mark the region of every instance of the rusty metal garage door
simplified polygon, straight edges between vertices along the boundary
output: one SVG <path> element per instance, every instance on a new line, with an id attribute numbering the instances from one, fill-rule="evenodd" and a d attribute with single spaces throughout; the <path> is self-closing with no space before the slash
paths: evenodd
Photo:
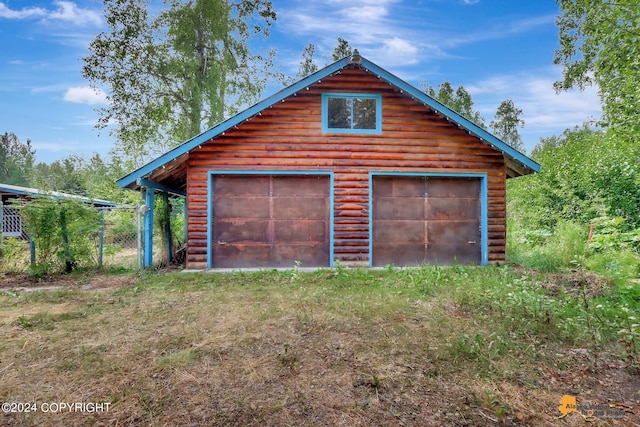
<path id="1" fill-rule="evenodd" d="M 413 266 L 425 263 L 445 265 L 454 263 L 465 264 L 481 264 L 481 239 L 480 178 L 443 177 L 379 176 L 374 176 L 373 181 L 372 226 L 373 233 L 372 250 L 373 254 L 372 265 L 377 266 L 393 265 L 400 266 Z"/>
<path id="2" fill-rule="evenodd" d="M 297 260 L 304 267 L 327 267 L 330 262 L 330 206 L 329 194 L 330 181 L 328 176 L 286 175 L 217 175 L 212 178 L 212 264 L 213 268 L 282 267 L 293 268 Z"/>

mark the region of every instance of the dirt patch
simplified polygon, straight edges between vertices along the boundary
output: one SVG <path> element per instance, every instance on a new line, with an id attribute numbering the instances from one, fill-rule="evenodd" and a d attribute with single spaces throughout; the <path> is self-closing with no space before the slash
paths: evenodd
<path id="1" fill-rule="evenodd" d="M 97 275 L 94 273 L 83 275 L 78 274 L 70 275 L 56 275 L 37 277 L 32 277 L 24 273 L 0 273 L 0 290 L 40 291 L 45 290 L 76 289 L 105 289 L 118 288 L 132 285 L 135 278 L 131 275 Z"/>
<path id="2" fill-rule="evenodd" d="M 585 295 L 590 298 L 603 295 L 611 288 L 613 282 L 600 276 L 582 271 L 574 271 L 567 274 L 553 274 L 547 275 L 541 284 L 547 294 L 554 297 L 562 292 L 577 296 Z"/>

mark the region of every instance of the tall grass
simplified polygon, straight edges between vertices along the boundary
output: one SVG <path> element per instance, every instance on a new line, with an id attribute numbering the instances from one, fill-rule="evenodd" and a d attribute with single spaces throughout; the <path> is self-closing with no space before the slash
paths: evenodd
<path id="1" fill-rule="evenodd" d="M 559 222 L 554 230 L 530 230 L 513 219 L 508 219 L 507 258 L 508 263 L 538 270 L 542 272 L 557 272 L 580 269 L 601 274 L 612 279 L 617 283 L 624 283 L 631 280 L 640 278 L 640 254 L 632 248 L 616 247 L 601 249 L 589 248 L 589 226 L 566 221 Z"/>

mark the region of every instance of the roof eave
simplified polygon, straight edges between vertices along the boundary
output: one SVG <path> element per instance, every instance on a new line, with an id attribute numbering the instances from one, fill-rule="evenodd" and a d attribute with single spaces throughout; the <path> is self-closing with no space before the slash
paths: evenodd
<path id="1" fill-rule="evenodd" d="M 373 63 L 363 58 L 362 65 L 365 70 L 370 71 L 394 86 L 410 95 L 415 99 L 434 110 L 435 113 L 441 115 L 450 121 L 462 127 L 471 134 L 502 152 L 508 157 L 520 163 L 525 169 L 529 169 L 534 173 L 540 172 L 540 165 L 525 155 L 499 139 L 487 131 L 428 95 L 420 90 Z"/>

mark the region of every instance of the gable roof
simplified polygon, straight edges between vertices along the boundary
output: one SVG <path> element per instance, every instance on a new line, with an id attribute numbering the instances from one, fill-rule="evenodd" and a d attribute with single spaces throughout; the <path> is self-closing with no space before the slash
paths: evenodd
<path id="1" fill-rule="evenodd" d="M 123 177 L 117 181 L 121 187 L 136 188 L 151 174 L 160 168 L 167 169 L 167 176 L 182 172 L 186 175 L 184 165 L 188 153 L 202 144 L 258 114 L 264 110 L 331 75 L 335 74 L 349 66 L 357 66 L 385 81 L 431 109 L 437 114 L 475 136 L 481 141 L 503 153 L 508 171 L 508 177 L 514 177 L 534 173 L 540 171 L 540 165 L 487 131 L 410 84 L 404 81 L 355 52 L 359 56 L 346 57 L 308 76 L 250 107 L 242 112 L 212 127 L 162 155 L 136 170 Z M 179 188 L 175 188 L 174 194 L 183 195 L 186 182 Z"/>
<path id="2" fill-rule="evenodd" d="M 54 191 L 45 191 L 33 188 L 4 184 L 0 183 L 0 194 L 8 194 L 18 196 L 36 197 L 49 196 L 58 199 L 67 199 L 76 200 L 99 207 L 116 207 L 121 206 L 120 204 L 100 199 L 93 199 L 77 195 Z"/>

